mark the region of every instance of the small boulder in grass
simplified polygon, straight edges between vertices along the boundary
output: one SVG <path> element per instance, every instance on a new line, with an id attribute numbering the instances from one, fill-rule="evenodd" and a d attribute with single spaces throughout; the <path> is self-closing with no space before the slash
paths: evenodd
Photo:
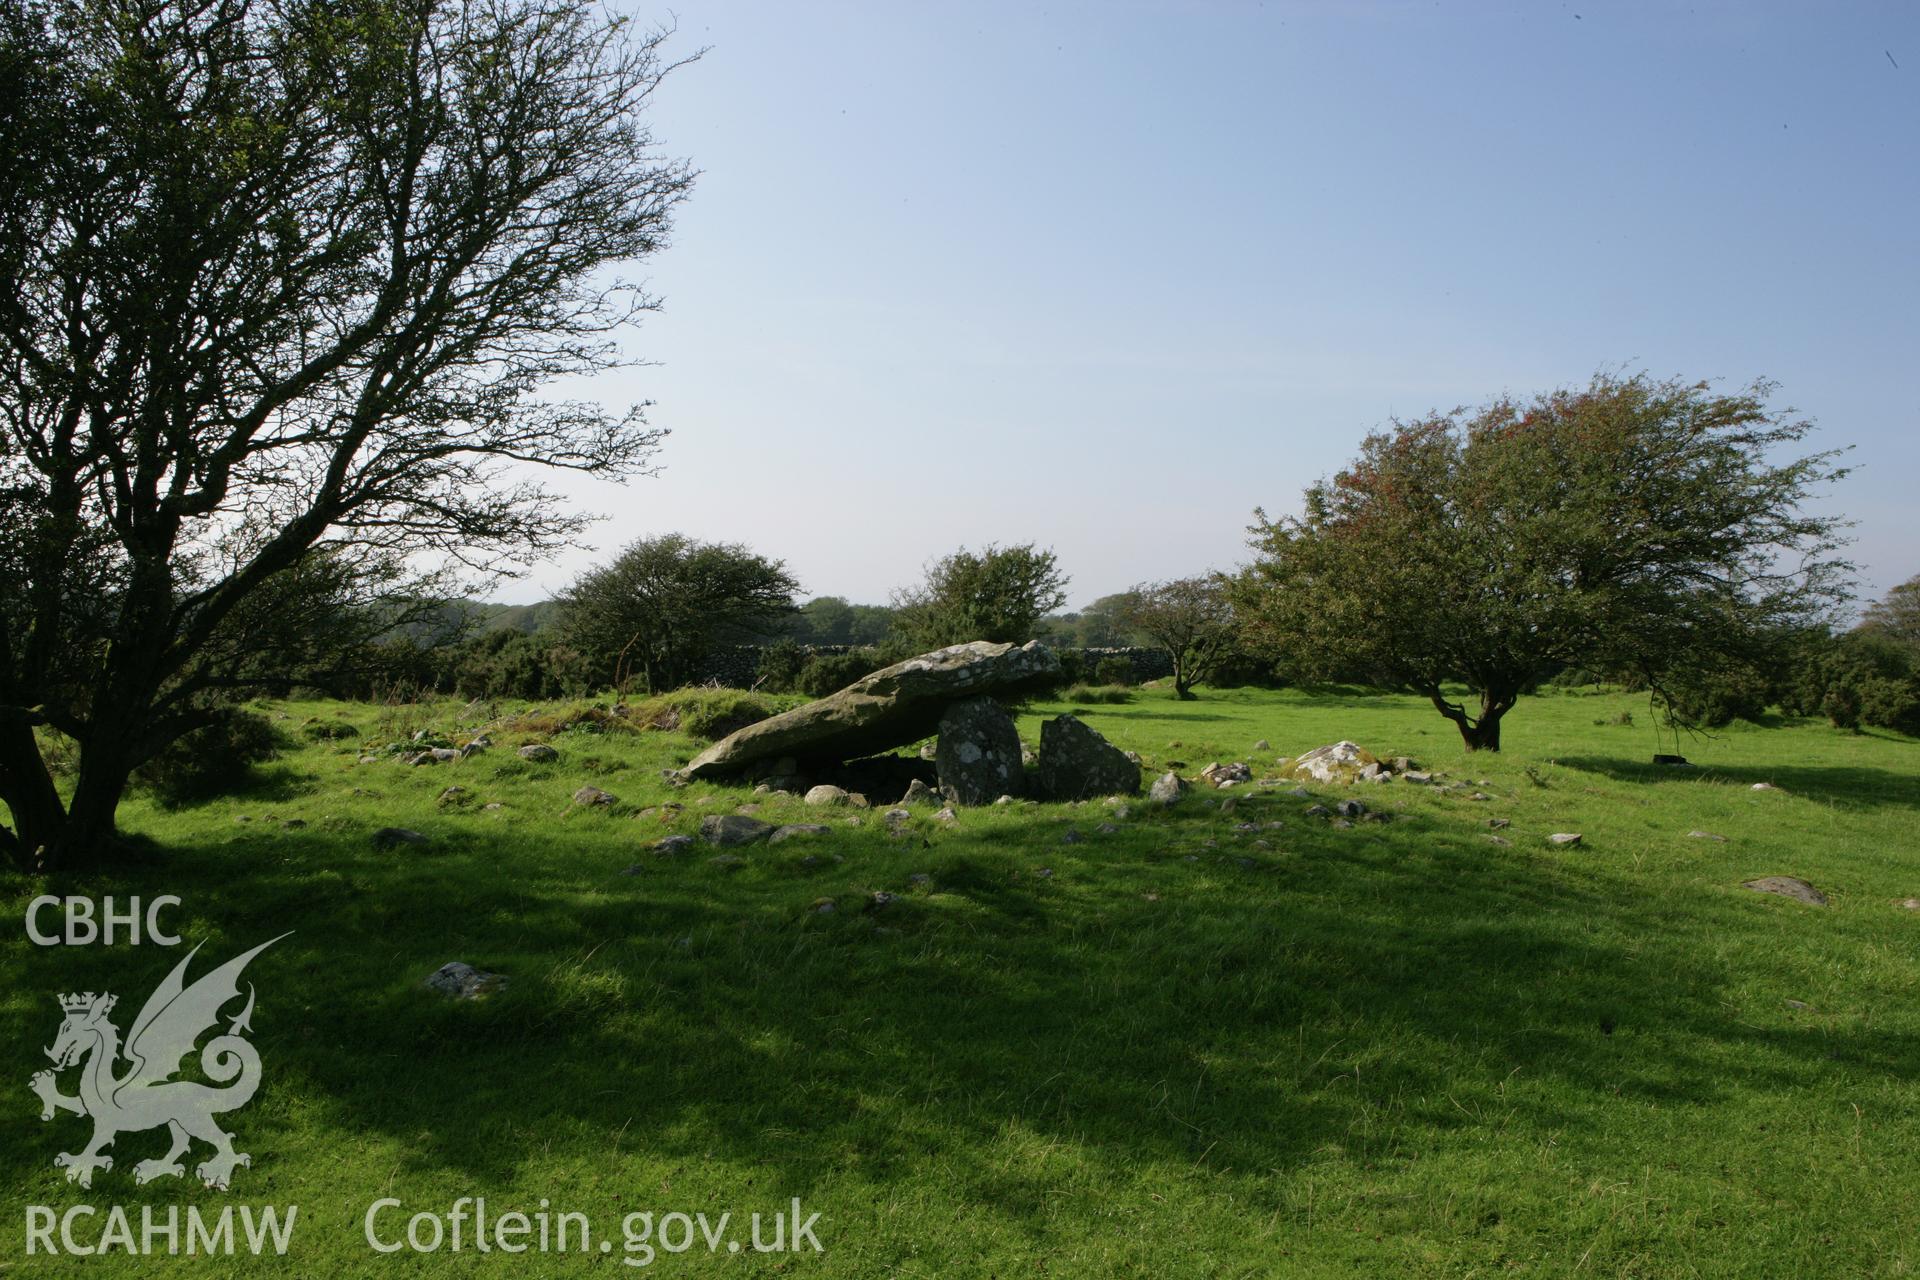
<path id="1" fill-rule="evenodd" d="M 403 847 L 421 847 L 430 844 L 429 836 L 415 830 L 393 827 L 387 827 L 374 831 L 372 841 L 377 848 L 388 849 Z"/>
<path id="2" fill-rule="evenodd" d="M 1574 847 L 1583 844 L 1583 835 L 1579 833 L 1560 832 L 1548 835 L 1548 842 L 1557 847 Z"/>
<path id="3" fill-rule="evenodd" d="M 796 839 L 823 836 L 830 833 L 830 828 L 824 824 L 789 824 L 778 827 L 768 837 L 769 843 L 777 844 Z"/>
<path id="4" fill-rule="evenodd" d="M 777 828 L 773 824 L 748 816 L 735 814 L 707 817 L 701 821 L 699 836 L 709 844 L 723 848 L 730 848 L 755 843 L 769 838 Z"/>
<path id="5" fill-rule="evenodd" d="M 504 975 L 483 971 L 461 961 L 453 961 L 444 965 L 426 979 L 425 984 L 428 988 L 450 998 L 461 999 L 480 999 L 506 987 L 507 979 Z"/>
<path id="6" fill-rule="evenodd" d="M 1810 883 L 1797 877 L 1779 876 L 1767 876 L 1743 882 L 1743 887 L 1756 892 L 1783 896 L 1812 905 L 1824 906 L 1829 904 L 1827 897 Z"/>
<path id="7" fill-rule="evenodd" d="M 617 799 L 614 795 L 598 788 L 590 786 L 584 786 L 573 792 L 572 801 L 574 805 L 582 807 L 607 807 L 616 803 Z"/>
<path id="8" fill-rule="evenodd" d="M 1902 909 L 1912 911 L 1920 911 L 1920 898 L 1914 898 L 1910 897 L 1901 901 L 1899 905 Z"/>
<path id="9" fill-rule="evenodd" d="M 1687 833 L 1689 838 L 1722 843 L 1728 842 L 1726 836 L 1703 830 L 1694 830 Z"/>
<path id="10" fill-rule="evenodd" d="M 1750 789 L 1757 792 L 1778 791 L 1782 789 L 1769 782 L 1758 782 L 1753 784 Z"/>

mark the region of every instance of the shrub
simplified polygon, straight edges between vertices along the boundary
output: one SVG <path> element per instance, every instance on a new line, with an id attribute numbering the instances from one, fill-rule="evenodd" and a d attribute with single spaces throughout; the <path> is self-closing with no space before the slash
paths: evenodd
<path id="1" fill-rule="evenodd" d="M 1803 647 L 1781 699 L 1786 709 L 1796 714 L 1824 714 L 1835 727 L 1857 730 L 1864 724 L 1920 735 L 1920 665 L 1906 649 L 1869 632 L 1856 632 L 1838 637 L 1817 639 Z"/>
<path id="2" fill-rule="evenodd" d="M 163 807 L 172 808 L 238 791 L 255 780 L 254 765 L 276 758 L 282 745 L 281 734 L 269 719 L 257 713 L 237 710 L 226 712 L 218 722 L 185 735 L 136 771 L 136 781 L 148 788 Z"/>
<path id="3" fill-rule="evenodd" d="M 785 693 L 794 691 L 809 658 L 794 640 L 784 637 L 760 649 L 756 673 L 756 688 L 771 693 Z"/>
<path id="4" fill-rule="evenodd" d="M 1105 686 L 1130 686 L 1137 683 L 1135 668 L 1131 659 L 1118 655 L 1112 655 L 1101 659 L 1096 665 L 1094 672 L 1094 680 L 1097 684 Z"/>
<path id="5" fill-rule="evenodd" d="M 1118 684 L 1097 685 L 1077 684 L 1067 690 L 1063 697 L 1065 701 L 1083 705 L 1102 704 L 1124 704 L 1133 700 L 1134 693 L 1131 688 Z"/>
<path id="6" fill-rule="evenodd" d="M 879 651 L 872 648 L 859 648 L 843 654 L 818 654 L 808 658 L 798 675 L 797 682 L 800 691 L 810 697 L 824 697 L 887 665 Z"/>

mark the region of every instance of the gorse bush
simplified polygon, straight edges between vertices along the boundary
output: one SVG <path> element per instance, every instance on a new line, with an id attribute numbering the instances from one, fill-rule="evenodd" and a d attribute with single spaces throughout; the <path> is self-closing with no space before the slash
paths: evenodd
<path id="1" fill-rule="evenodd" d="M 796 682 L 799 691 L 813 698 L 824 697 L 888 665 L 889 661 L 879 648 L 861 648 L 842 654 L 823 654 L 810 656 L 798 674 Z"/>
<path id="2" fill-rule="evenodd" d="M 285 744 L 277 727 L 263 715 L 245 710 L 230 710 L 218 722 L 185 735 L 135 773 L 135 781 L 149 789 L 164 808 L 174 808 L 238 791 L 256 779 L 255 766 L 276 757 Z"/>
<path id="3" fill-rule="evenodd" d="M 1857 730 L 1865 725 L 1920 735 L 1920 663 L 1907 648 L 1871 631 L 1858 631 L 1837 637 L 1816 639 L 1804 645 L 1781 698 L 1785 709 L 1798 714 L 1825 716 L 1836 727 Z"/>

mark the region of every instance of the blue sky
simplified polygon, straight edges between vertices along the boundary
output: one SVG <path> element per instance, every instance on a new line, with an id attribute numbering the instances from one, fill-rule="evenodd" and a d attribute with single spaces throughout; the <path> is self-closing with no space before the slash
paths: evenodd
<path id="1" fill-rule="evenodd" d="M 1826 505 L 1853 517 L 1867 595 L 1920 572 L 1913 486 L 1920 477 L 1920 5 L 1221 3 L 763 5 L 686 0 L 676 8 L 682 51 L 709 50 L 662 87 L 652 121 L 663 144 L 704 171 L 669 249 L 645 268 L 666 306 L 630 342 L 653 366 L 598 382 L 609 400 L 654 399 L 653 421 L 671 429 L 658 476 L 622 488 L 575 479 L 568 496 L 611 517 L 589 536 L 599 555 L 637 536 L 670 531 L 749 544 L 789 562 L 807 592 L 878 601 L 957 545 L 1034 540 L 1057 550 L 1078 604 L 1130 584 L 1240 563 L 1252 507 L 1284 512 L 1387 418 L 1583 381 L 1602 365 L 1740 383 L 1764 374 L 1819 425 L 1818 446 L 1852 445 L 1855 471 Z M 536 599 L 597 558 L 585 546 L 502 595 Z"/>

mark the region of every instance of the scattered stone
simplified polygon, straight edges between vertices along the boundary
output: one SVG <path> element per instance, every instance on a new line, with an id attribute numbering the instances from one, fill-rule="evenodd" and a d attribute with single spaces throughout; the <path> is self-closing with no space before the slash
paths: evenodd
<path id="1" fill-rule="evenodd" d="M 766 797 L 772 795 L 774 789 L 769 785 L 765 783 L 761 783 L 755 787 L 752 794 L 757 797 Z"/>
<path id="2" fill-rule="evenodd" d="M 424 846 L 430 843 L 429 836 L 414 830 L 395 827 L 386 827 L 375 831 L 372 836 L 372 842 L 377 848 L 388 849 L 404 846 Z"/>
<path id="3" fill-rule="evenodd" d="M 1706 840 L 1721 843 L 1726 843 L 1728 838 L 1723 835 L 1703 830 L 1694 830 L 1687 833 L 1688 838 Z"/>
<path id="4" fill-rule="evenodd" d="M 887 810 L 883 815 L 883 819 L 891 826 L 899 827 L 911 819 L 912 815 L 910 811 L 904 808 L 897 807 Z"/>
<path id="5" fill-rule="evenodd" d="M 1491 829 L 1496 830 L 1508 828 L 1511 824 L 1511 820 L 1507 818 L 1489 818 L 1486 825 Z"/>
<path id="6" fill-rule="evenodd" d="M 1122 829 L 1119 826 L 1111 822 L 1103 822 L 1095 828 L 1096 834 L 1109 835 L 1117 833 Z"/>
<path id="7" fill-rule="evenodd" d="M 1420 768 L 1416 761 L 1410 757 L 1402 755 L 1392 758 L 1390 765 L 1392 771 L 1397 774 L 1403 774 Z"/>
<path id="8" fill-rule="evenodd" d="M 1085 838 L 1083 834 L 1076 829 L 1070 828 L 1061 836 L 1061 843 L 1066 844 L 1074 844 L 1083 842 Z"/>
<path id="9" fill-rule="evenodd" d="M 372 754 L 363 754 L 358 758 L 358 763 L 363 764 L 371 764 L 380 762 L 380 757 Z"/>
<path id="10" fill-rule="evenodd" d="M 1357 800 L 1350 799 L 1339 802 L 1335 807 L 1336 812 L 1343 818 L 1353 819 L 1365 816 L 1369 810 L 1365 804 Z"/>
<path id="11" fill-rule="evenodd" d="M 1038 879 L 1049 879 L 1053 877 L 1054 873 L 1052 869 L 1048 867 L 1037 868 L 1034 874 Z"/>
<path id="12" fill-rule="evenodd" d="M 1757 791 L 1777 791 L 1782 789 L 1769 782 L 1757 782 L 1751 786 L 1750 790 Z"/>
<path id="13" fill-rule="evenodd" d="M 646 868 L 641 864 L 636 863 L 628 866 L 619 873 L 622 877 L 636 877 L 645 874 Z"/>
<path id="14" fill-rule="evenodd" d="M 425 980 L 427 988 L 450 998 L 463 999 L 480 999 L 506 987 L 507 979 L 504 975 L 479 970 L 464 962 L 454 961 L 444 965 Z"/>
<path id="15" fill-rule="evenodd" d="M 896 895 L 888 891 L 882 890 L 875 890 L 870 896 L 865 910 L 871 912 L 883 910 L 896 901 Z"/>
<path id="16" fill-rule="evenodd" d="M 1332 816 L 1332 812 L 1326 805 L 1316 804 L 1305 810 L 1305 816 L 1315 818 L 1324 818 Z"/>
<path id="17" fill-rule="evenodd" d="M 946 708 L 958 700 L 986 694 L 1019 694 L 1055 683 L 1061 671 L 1057 655 L 1037 641 L 1022 646 L 980 642 L 952 646 L 906 660 L 866 676 L 834 694 L 735 731 L 701 753 L 681 772 L 690 779 L 736 775 L 756 762 L 786 756 L 839 760 L 854 759 L 918 742 L 935 731 Z"/>
<path id="18" fill-rule="evenodd" d="M 820 784 L 805 792 L 804 803 L 814 807 L 846 805 L 850 794 L 843 788 L 829 784 Z"/>
<path id="19" fill-rule="evenodd" d="M 1140 769 L 1117 748 L 1074 716 L 1065 715 L 1043 722 L 1037 779 L 1042 794 L 1054 800 L 1072 800 L 1093 796 L 1136 793 L 1140 788 Z"/>
<path id="20" fill-rule="evenodd" d="M 482 812 L 495 812 L 504 810 L 506 806 L 500 802 L 490 802 L 480 807 Z"/>
<path id="21" fill-rule="evenodd" d="M 1297 786 L 1284 793 L 1295 798 L 1308 799 L 1312 799 L 1312 793 L 1304 787 Z"/>
<path id="22" fill-rule="evenodd" d="M 1285 763 L 1285 771 L 1295 777 L 1309 777 L 1322 783 L 1351 782 L 1363 767 L 1378 760 L 1372 754 L 1351 741 L 1342 741 L 1314 749 Z"/>
<path id="23" fill-rule="evenodd" d="M 1901 901 L 1898 905 L 1903 909 L 1913 911 L 1920 911 L 1920 898 L 1908 898 Z"/>
<path id="24" fill-rule="evenodd" d="M 1024 775 L 1020 741 L 1012 718 L 999 701 L 985 695 L 960 700 L 947 707 L 939 722 L 935 761 L 940 788 L 952 802 L 963 805 L 986 804 L 1000 794 L 1009 794 L 1021 788 Z"/>
<path id="25" fill-rule="evenodd" d="M 746 866 L 746 860 L 739 855 L 728 853 L 721 853 L 708 859 L 708 864 L 717 870 L 726 871 L 736 871 Z"/>
<path id="26" fill-rule="evenodd" d="M 1363 765 L 1356 775 L 1358 781 L 1378 784 L 1388 782 L 1392 775 L 1379 761 L 1373 761 Z"/>
<path id="27" fill-rule="evenodd" d="M 1015 798 L 1010 794 L 1003 794 L 994 801 L 994 806 L 1009 806 L 1013 804 Z"/>
<path id="28" fill-rule="evenodd" d="M 954 825 L 957 821 L 957 814 L 952 807 L 944 807 L 934 815 L 936 820 L 946 825 Z"/>
<path id="29" fill-rule="evenodd" d="M 428 740 L 432 736 L 429 730 L 423 728 L 415 731 L 411 736 L 411 741 L 418 743 Z"/>
<path id="30" fill-rule="evenodd" d="M 822 836 L 830 833 L 830 827 L 820 824 L 787 824 L 775 828 L 768 838 L 770 844 L 778 844 L 792 839 Z"/>
<path id="31" fill-rule="evenodd" d="M 1251 822 L 1244 822 L 1234 825 L 1233 830 L 1238 834 L 1245 835 L 1249 835 L 1257 832 L 1261 829 L 1259 824 Z"/>
<path id="32" fill-rule="evenodd" d="M 468 789 L 458 785 L 446 787 L 436 798 L 437 805 L 444 807 L 457 806 L 471 803 L 474 794 Z"/>
<path id="33" fill-rule="evenodd" d="M 417 753 L 410 757 L 408 763 L 414 766 L 433 765 L 457 761 L 461 757 L 459 752 L 449 748 L 431 748 Z"/>
<path id="34" fill-rule="evenodd" d="M 1811 905 L 1828 906 L 1828 898 L 1808 882 L 1795 877 L 1777 876 L 1767 876 L 1743 882 L 1743 886 L 1753 891 L 1788 897 Z"/>
<path id="35" fill-rule="evenodd" d="M 1272 749 L 1269 741 L 1263 738 L 1256 741 L 1253 745 L 1251 749 L 1257 752 L 1264 752 Z"/>
<path id="36" fill-rule="evenodd" d="M 757 803 L 743 803 L 735 807 L 735 812 L 741 814 L 750 814 L 757 813 L 762 806 Z"/>
<path id="37" fill-rule="evenodd" d="M 1506 838 L 1496 835 L 1490 835 L 1487 838 L 1490 843 L 1500 847 L 1511 847 L 1512 842 Z"/>
<path id="38" fill-rule="evenodd" d="M 1349 830 L 1353 828 L 1354 824 L 1352 821 L 1342 818 L 1335 818 L 1329 824 L 1333 829 Z"/>
<path id="39" fill-rule="evenodd" d="M 699 830 L 700 836 L 707 844 L 723 848 L 728 848 L 751 844 L 769 838 L 777 828 L 772 824 L 752 817 L 734 814 L 710 816 L 702 820 Z"/>
<path id="40" fill-rule="evenodd" d="M 682 833 L 665 837 L 654 843 L 651 847 L 656 854 L 663 857 L 676 856 L 690 851 L 695 845 L 694 837 Z"/>
<path id="41" fill-rule="evenodd" d="M 573 793 L 572 801 L 574 805 L 584 807 L 608 807 L 617 803 L 617 798 L 610 793 L 592 786 L 583 786 Z"/>
<path id="42" fill-rule="evenodd" d="M 1798 1010 L 1810 1010 L 1814 1007 L 1810 1004 L 1796 999 L 1784 999 L 1783 1004 L 1788 1008 Z"/>
<path id="43" fill-rule="evenodd" d="M 1251 768 L 1244 763 L 1237 762 L 1229 764 L 1212 763 L 1200 770 L 1200 776 L 1213 786 L 1220 788 L 1250 781 L 1252 777 Z"/>
<path id="44" fill-rule="evenodd" d="M 1406 782 L 1417 785 L 1429 785 L 1433 783 L 1434 777 L 1433 773 L 1416 770 L 1409 770 L 1399 775 Z"/>
<path id="45" fill-rule="evenodd" d="M 823 897 L 814 901 L 808 909 L 811 913 L 820 915 L 833 914 L 838 910 L 834 899 L 830 897 Z"/>
<path id="46" fill-rule="evenodd" d="M 1583 841 L 1582 833 L 1572 833 L 1562 832 L 1548 835 L 1548 842 L 1554 846 L 1563 847 L 1571 847 L 1581 845 Z"/>
<path id="47" fill-rule="evenodd" d="M 1482 792 L 1476 791 L 1467 798 L 1472 801 L 1490 801 L 1494 799 L 1492 795 Z"/>
<path id="48" fill-rule="evenodd" d="M 558 760 L 559 752 L 548 744 L 535 743 L 521 746 L 516 754 L 524 760 L 537 763 L 548 763 Z"/>
<path id="49" fill-rule="evenodd" d="M 918 803 L 931 803 L 941 798 L 925 781 L 917 778 L 911 781 L 906 792 L 898 803 L 903 807 Z"/>

